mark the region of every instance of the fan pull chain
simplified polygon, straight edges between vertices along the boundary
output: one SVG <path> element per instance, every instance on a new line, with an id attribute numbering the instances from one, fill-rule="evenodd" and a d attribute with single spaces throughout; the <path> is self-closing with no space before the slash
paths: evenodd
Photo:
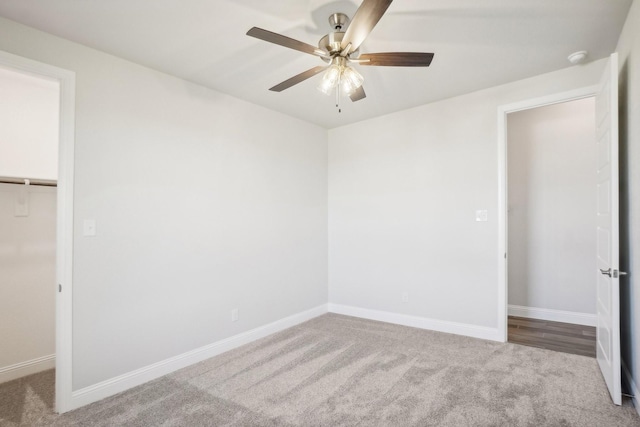
<path id="1" fill-rule="evenodd" d="M 340 95 L 341 81 L 341 77 L 338 78 L 338 83 L 336 87 L 336 108 L 338 108 L 338 112 L 341 113 L 340 102 Z"/>

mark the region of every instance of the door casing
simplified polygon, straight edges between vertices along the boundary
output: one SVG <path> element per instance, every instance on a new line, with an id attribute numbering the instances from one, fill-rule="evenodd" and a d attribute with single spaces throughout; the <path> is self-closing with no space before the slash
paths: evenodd
<path id="1" fill-rule="evenodd" d="M 0 50 L 0 66 L 21 72 L 58 81 L 60 86 L 58 169 L 56 228 L 56 318 L 55 323 L 56 337 L 55 364 L 56 368 L 55 389 L 55 412 L 62 413 L 71 409 L 72 393 L 72 288 L 73 234 L 73 213 L 75 114 L 75 72 L 56 67 L 6 52 Z"/>
<path id="2" fill-rule="evenodd" d="M 508 246 L 507 183 L 507 115 L 511 113 L 596 96 L 599 87 L 595 85 L 543 97 L 526 100 L 511 104 L 503 105 L 498 108 L 498 156 L 499 182 L 498 221 L 498 330 L 498 335 L 503 342 L 507 342 L 508 336 L 508 269 L 508 256 L 507 252 Z"/>

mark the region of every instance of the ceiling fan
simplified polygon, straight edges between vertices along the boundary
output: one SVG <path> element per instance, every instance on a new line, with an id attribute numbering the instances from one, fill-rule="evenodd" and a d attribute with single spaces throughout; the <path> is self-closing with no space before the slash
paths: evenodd
<path id="1" fill-rule="evenodd" d="M 306 80 L 326 70 L 318 90 L 328 95 L 336 88 L 336 106 L 339 107 L 340 93 L 346 94 L 354 102 L 367 97 L 362 86 L 364 79 L 349 63 L 355 63 L 365 66 L 385 66 L 428 67 L 434 57 L 434 53 L 395 52 L 360 54 L 359 47 L 382 17 L 393 0 L 364 0 L 350 21 L 347 15 L 340 13 L 334 13 L 329 18 L 329 22 L 335 31 L 329 33 L 320 40 L 317 48 L 308 44 L 277 33 L 254 27 L 247 32 L 249 36 L 319 57 L 330 65 L 315 67 L 290 78 L 269 89 L 276 92 L 280 92 Z"/>

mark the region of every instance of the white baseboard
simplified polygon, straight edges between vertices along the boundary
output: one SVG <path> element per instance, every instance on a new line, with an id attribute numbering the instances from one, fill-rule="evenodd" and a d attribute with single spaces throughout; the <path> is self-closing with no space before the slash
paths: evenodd
<path id="1" fill-rule="evenodd" d="M 329 305 L 329 312 L 379 321 L 413 327 L 441 332 L 449 333 L 477 338 L 502 342 L 503 340 L 497 328 L 493 328 L 461 323 L 432 319 L 403 314 L 388 312 L 330 303 Z"/>
<path id="2" fill-rule="evenodd" d="M 597 316 L 592 314 L 540 308 L 512 305 L 508 305 L 508 315 L 513 316 L 568 323 L 595 327 L 597 324 Z"/>
<path id="3" fill-rule="evenodd" d="M 49 355 L 1 368 L 0 369 L 0 383 L 2 383 L 16 379 L 46 370 L 55 368 L 55 355 Z"/>
<path id="4" fill-rule="evenodd" d="M 630 393 L 634 396 L 632 400 L 634 406 L 639 416 L 640 414 L 640 392 L 635 382 L 624 361 L 625 360 L 621 360 L 622 373 L 623 377 L 630 389 Z"/>
<path id="5" fill-rule="evenodd" d="M 73 392 L 69 410 L 75 409 L 121 392 L 168 374 L 175 371 L 207 359 L 296 325 L 326 313 L 328 305 L 324 304 L 314 308 L 279 320 L 274 322 L 196 349 L 130 372 Z"/>

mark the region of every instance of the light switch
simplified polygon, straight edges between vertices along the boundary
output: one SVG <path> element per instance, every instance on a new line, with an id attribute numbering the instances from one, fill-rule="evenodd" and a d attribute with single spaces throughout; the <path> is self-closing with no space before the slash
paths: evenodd
<path id="1" fill-rule="evenodd" d="M 86 236 L 95 236 L 96 234 L 96 221 L 94 220 L 84 220 L 83 229 L 83 235 Z"/>
<path id="2" fill-rule="evenodd" d="M 484 222 L 488 221 L 488 211 L 486 210 L 476 210 L 476 221 L 479 222 Z"/>

